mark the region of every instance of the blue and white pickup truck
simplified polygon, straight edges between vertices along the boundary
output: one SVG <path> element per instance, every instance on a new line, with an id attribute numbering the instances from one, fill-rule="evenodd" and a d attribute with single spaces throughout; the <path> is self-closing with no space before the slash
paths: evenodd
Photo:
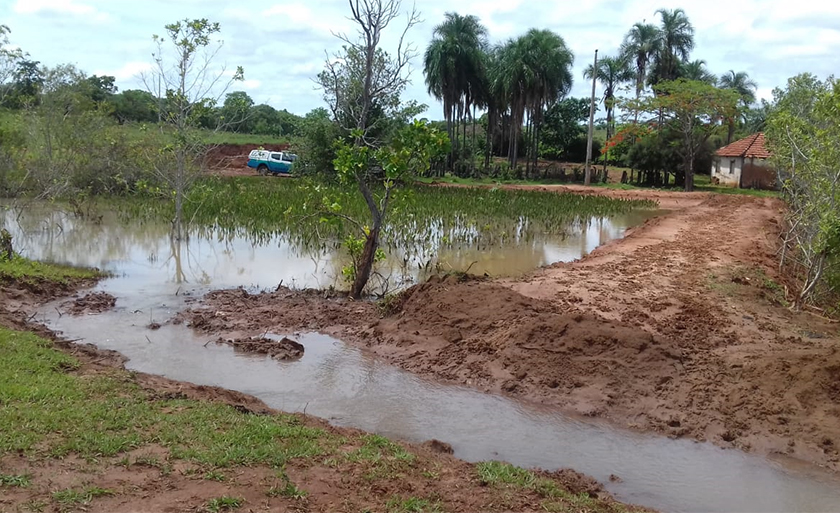
<path id="1" fill-rule="evenodd" d="M 290 175 L 292 171 L 293 162 L 297 159 L 297 155 L 286 152 L 279 152 L 257 149 L 250 152 L 247 165 L 251 168 L 256 169 L 260 175 L 266 175 L 271 174 L 276 176 L 281 174 Z"/>

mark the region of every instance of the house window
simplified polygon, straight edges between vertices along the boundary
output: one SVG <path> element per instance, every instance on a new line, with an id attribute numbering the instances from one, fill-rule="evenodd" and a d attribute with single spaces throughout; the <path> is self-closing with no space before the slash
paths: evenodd
<path id="1" fill-rule="evenodd" d="M 716 158 L 715 161 L 715 174 L 720 174 L 721 168 L 720 158 Z"/>
<path id="2" fill-rule="evenodd" d="M 729 170 L 729 174 L 734 174 L 735 165 L 736 161 L 735 159 L 731 159 L 730 161 Z"/>

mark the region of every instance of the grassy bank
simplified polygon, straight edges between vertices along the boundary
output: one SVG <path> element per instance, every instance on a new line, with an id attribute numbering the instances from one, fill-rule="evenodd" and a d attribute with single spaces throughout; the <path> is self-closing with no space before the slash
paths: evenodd
<path id="1" fill-rule="evenodd" d="M 34 284 L 46 282 L 64 286 L 80 281 L 94 280 L 104 276 L 101 272 L 95 269 L 81 268 L 51 264 L 30 260 L 16 255 L 11 261 L 0 257 L 0 283 L 13 281 L 20 283 Z"/>

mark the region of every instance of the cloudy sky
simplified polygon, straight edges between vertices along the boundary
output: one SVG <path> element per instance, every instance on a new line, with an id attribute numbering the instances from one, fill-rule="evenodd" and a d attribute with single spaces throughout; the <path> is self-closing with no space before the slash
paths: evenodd
<path id="1" fill-rule="evenodd" d="M 152 34 L 163 34 L 163 25 L 184 18 L 207 18 L 221 23 L 224 44 L 219 60 L 245 68 L 246 81 L 236 87 L 247 91 L 254 99 L 301 115 L 323 103 L 311 79 L 322 69 L 326 51 L 335 51 L 341 44 L 331 33 L 352 30 L 345 0 L 4 0 L 0 2 L 0 23 L 12 28 L 11 41 L 45 65 L 72 63 L 89 73 L 115 75 L 120 89 L 143 88 L 137 76 L 151 65 Z M 416 0 L 424 22 L 410 32 L 409 37 L 422 52 L 429 40 L 434 26 L 455 6 L 460 14 L 476 14 L 488 28 L 493 42 L 517 36 L 530 28 L 548 28 L 563 36 L 575 55 L 573 96 L 589 95 L 581 74 L 597 47 L 601 54 L 614 54 L 631 24 L 644 20 L 658 22 L 655 9 L 683 7 L 696 28 L 696 48 L 691 58 L 705 60 L 710 70 L 719 75 L 731 69 L 748 72 L 759 84 L 759 97 L 769 98 L 772 89 L 799 72 L 809 71 L 823 77 L 834 72 L 840 58 L 840 2 L 792 2 L 788 0 L 707 0 L 703 2 L 648 0 Z M 406 96 L 430 105 L 428 117 L 442 118 L 441 107 L 426 94 L 418 58 Z"/>

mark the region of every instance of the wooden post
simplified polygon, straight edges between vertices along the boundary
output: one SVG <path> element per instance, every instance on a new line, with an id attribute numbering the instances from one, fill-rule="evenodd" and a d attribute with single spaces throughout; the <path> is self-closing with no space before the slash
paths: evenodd
<path id="1" fill-rule="evenodd" d="M 585 170 L 585 180 L 584 185 L 589 186 L 591 182 L 591 155 L 593 146 L 595 101 L 595 97 L 597 76 L 598 51 L 596 48 L 593 71 L 593 78 L 591 99 L 589 121 L 586 159 Z"/>

